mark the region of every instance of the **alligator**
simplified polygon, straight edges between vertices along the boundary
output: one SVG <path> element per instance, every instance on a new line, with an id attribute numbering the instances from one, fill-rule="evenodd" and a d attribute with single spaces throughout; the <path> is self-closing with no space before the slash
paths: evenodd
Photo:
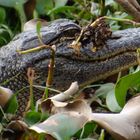
<path id="1" fill-rule="evenodd" d="M 92 49 L 94 45 L 91 41 L 84 44 L 80 47 L 80 55 L 77 55 L 74 48 L 70 47 L 71 43 L 75 40 L 75 35 L 81 31 L 81 27 L 72 21 L 67 19 L 57 19 L 47 26 L 41 28 L 42 40 L 44 44 L 54 45 L 56 46 L 55 59 L 54 77 L 52 87 L 63 90 L 68 88 L 73 81 L 78 81 L 79 85 L 83 86 L 108 77 L 109 76 L 129 68 L 130 67 L 138 64 L 136 51 L 140 46 L 140 28 L 134 28 L 117 31 L 113 32 L 112 36 L 120 36 L 117 38 L 111 38 L 107 40 L 105 46 L 98 50 L 94 52 Z M 30 53 L 19 55 L 18 51 L 28 50 L 29 49 L 34 48 L 40 45 L 39 39 L 35 29 L 23 32 L 14 37 L 14 39 L 7 45 L 0 48 L 0 82 L 2 86 L 9 88 L 15 92 L 24 88 L 29 86 L 27 75 L 27 68 L 32 67 L 35 71 L 36 75 L 35 77 L 34 84 L 41 85 L 45 84 L 49 64 L 51 55 L 50 49 L 46 48 L 41 50 Z M 24 92 L 22 90 L 22 94 L 18 94 L 19 106 L 20 106 L 24 103 L 26 104 L 29 91 Z M 38 93 L 40 97 L 43 94 Z M 21 108 L 21 112 L 25 109 Z M 34 95 L 38 98 L 37 94 Z"/>

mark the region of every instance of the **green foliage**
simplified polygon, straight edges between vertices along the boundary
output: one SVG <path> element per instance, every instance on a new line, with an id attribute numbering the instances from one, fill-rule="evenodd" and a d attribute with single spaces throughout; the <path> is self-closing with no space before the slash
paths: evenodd
<path id="1" fill-rule="evenodd" d="M 0 23 L 3 23 L 6 18 L 6 12 L 4 8 L 0 7 Z"/>
<path id="2" fill-rule="evenodd" d="M 100 88 L 96 90 L 95 95 L 95 97 L 99 97 L 105 100 L 105 104 L 104 105 L 100 103 L 100 105 L 106 107 L 112 112 L 120 112 L 122 108 L 119 106 L 115 96 L 115 87 L 114 89 L 115 85 L 112 83 L 106 83 L 108 84 L 104 84 L 100 85 Z"/>
<path id="3" fill-rule="evenodd" d="M 105 136 L 104 132 L 105 134 L 104 130 L 102 130 L 100 135 L 99 140 L 104 140 Z"/>
<path id="4" fill-rule="evenodd" d="M 15 94 L 13 94 L 11 98 L 5 108 L 5 113 L 10 113 L 15 114 L 17 110 L 18 106 L 17 99 Z"/>
<path id="5" fill-rule="evenodd" d="M 130 88 L 132 88 L 132 87 L 140 85 L 140 71 L 138 71 L 138 72 L 130 74 L 121 78 L 120 79 L 117 83 L 115 89 L 115 95 L 119 105 L 122 107 L 125 105 L 126 99 L 127 90 Z"/>
<path id="6" fill-rule="evenodd" d="M 3 0 L 0 0 L 0 5 L 8 7 L 14 7 L 20 3 L 21 4 L 23 4 L 27 1 L 29 0 L 5 0 L 7 1 Z"/>
<path id="7" fill-rule="evenodd" d="M 0 46 L 1 46 L 8 43 L 12 38 L 13 36 L 11 29 L 6 25 L 4 24 L 0 24 Z"/>
<path id="8" fill-rule="evenodd" d="M 112 0 L 96 0 L 92 1 L 80 0 L 74 0 L 70 1 L 66 0 L 36 0 L 36 6 L 34 10 L 36 13 L 36 17 L 42 17 L 49 21 L 59 18 L 68 18 L 76 21 L 83 26 L 89 24 L 97 18 L 101 16 L 107 16 L 116 18 L 121 19 L 127 18 L 132 19 L 127 13 L 123 11 L 119 5 Z M 95 88 L 100 87 L 96 91 L 93 99 L 103 110 L 108 111 L 115 112 L 119 112 L 125 104 L 128 89 L 132 88 L 135 86 L 139 85 L 140 81 L 140 72 L 137 72 L 124 77 L 123 77 L 117 82 L 116 86 L 111 83 L 94 86 Z M 23 8 L 24 4 L 27 0 L 1 0 L 0 3 L 1 7 L 0 8 L 0 46 L 8 43 L 15 35 L 21 31 L 23 25 L 26 20 L 25 12 Z M 72 136 L 78 139 L 90 139 L 89 136 L 95 134 L 97 130 L 97 125 L 92 122 L 88 123 L 81 129 L 80 123 L 78 124 L 78 120 L 73 120 L 73 118 L 68 115 L 63 114 L 59 114 L 53 117 L 61 125 L 56 127 L 53 123 L 51 127 L 46 124 L 45 130 L 53 134 L 55 138 L 60 139 L 70 139 Z M 33 126 L 32 125 L 48 119 L 48 114 L 38 111 L 30 111 L 25 114 L 24 120 L 29 126 Z M 5 121 L 6 116 L 4 115 L 7 113 L 15 113 L 18 107 L 17 100 L 14 95 L 8 104 L 8 106 L 4 112 L 5 114 L 3 114 L 3 109 L 0 113 L 0 119 Z M 116 30 L 128 28 L 133 26 L 131 25 L 127 25 L 119 21 L 108 20 L 108 22 L 112 29 Z M 100 140 L 105 140 L 105 133 L 102 129 L 98 136 Z M 37 28 L 37 32 L 40 39 L 41 40 L 40 30 L 41 26 L 39 22 Z M 6 127 L 1 124 L 0 123 L 0 132 Z M 39 140 L 44 139 L 44 135 L 40 134 Z M 48 88 L 45 89 L 46 96 L 48 96 Z M 54 130 L 58 133 L 53 133 Z M 17 19 L 14 22 L 13 19 Z"/>
<path id="9" fill-rule="evenodd" d="M 29 125 L 32 125 L 40 121 L 41 119 L 41 113 L 39 112 L 33 111 L 29 111 L 31 112 L 27 112 L 24 118 L 26 123 Z"/>
<path id="10" fill-rule="evenodd" d="M 109 91 L 106 97 L 106 104 L 110 111 L 115 112 L 120 112 L 122 108 L 118 105 L 118 103 L 116 99 L 114 87 L 113 89 Z"/>
<path id="11" fill-rule="evenodd" d="M 23 28 L 23 24 L 27 21 L 26 20 L 25 14 L 23 8 L 23 4 L 29 0 L 8 0 L 4 1 L 6 0 L 1 0 L 0 3 L 1 6 L 10 7 L 15 8 L 19 14 L 20 19 L 21 23 L 21 29 Z"/>
<path id="12" fill-rule="evenodd" d="M 88 122 L 90 123 L 86 123 L 82 129 L 77 132 L 74 136 L 79 139 L 87 138 L 89 136 L 96 130 L 97 126 L 94 122 Z"/>
<path id="13" fill-rule="evenodd" d="M 13 36 L 11 29 L 6 25 L 5 26 L 6 14 L 6 10 L 4 8 L 0 7 L 0 46 L 2 46 L 4 44 L 8 43 L 11 39 Z"/>

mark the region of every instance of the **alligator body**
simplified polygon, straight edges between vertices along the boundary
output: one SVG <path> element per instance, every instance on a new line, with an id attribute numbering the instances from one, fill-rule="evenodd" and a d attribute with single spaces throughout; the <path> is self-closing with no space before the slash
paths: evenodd
<path id="1" fill-rule="evenodd" d="M 76 24 L 69 20 L 65 19 L 61 19 L 53 22 L 49 25 L 41 29 L 41 33 L 44 43 L 47 44 L 56 45 L 55 63 L 54 78 L 52 87 L 59 89 L 67 89 L 72 82 L 77 80 L 79 84 L 88 84 L 107 77 L 122 70 L 126 69 L 137 64 L 137 56 L 136 51 L 140 46 L 140 28 L 136 28 L 119 31 L 114 32 L 113 35 L 120 36 L 120 38 L 114 39 L 110 39 L 106 42 L 106 46 L 100 49 L 95 52 L 91 51 L 94 45 L 91 41 L 81 47 L 79 56 L 75 53 L 75 49 L 71 48 L 70 45 L 75 38 L 74 38 L 77 33 L 80 33 L 81 28 Z M 35 84 L 44 84 L 46 80 L 48 67 L 50 58 L 50 49 L 43 49 L 39 51 L 21 55 L 16 50 L 25 50 L 36 47 L 40 45 L 37 34 L 35 30 L 24 32 L 18 35 L 7 45 L 1 48 L 0 49 L 0 84 L 11 89 L 15 92 L 23 88 L 24 87 L 28 86 L 28 82 L 26 74 L 27 72 L 27 68 L 32 67 L 35 71 L 36 75 Z M 27 99 L 28 94 L 26 93 L 18 95 L 21 100 L 22 96 L 22 102 L 25 102 Z"/>

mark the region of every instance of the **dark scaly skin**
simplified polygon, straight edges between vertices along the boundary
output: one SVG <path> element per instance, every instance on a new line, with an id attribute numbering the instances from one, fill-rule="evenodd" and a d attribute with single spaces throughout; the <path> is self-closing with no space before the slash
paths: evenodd
<path id="1" fill-rule="evenodd" d="M 80 56 L 76 56 L 75 50 L 69 47 L 73 40 L 71 40 L 75 35 L 80 32 L 80 27 L 71 21 L 67 20 L 57 20 L 48 26 L 43 28 L 42 29 L 41 33 L 43 37 L 43 42 L 46 44 L 55 44 L 57 48 L 55 58 L 55 64 L 54 81 L 52 87 L 59 89 L 67 89 L 72 81 L 78 81 L 78 83 L 82 85 L 89 84 L 98 80 L 103 79 L 111 75 L 120 71 L 128 68 L 137 64 L 136 50 L 140 47 L 140 28 L 137 28 L 119 31 L 113 33 L 113 36 L 120 36 L 120 38 L 114 39 L 110 39 L 106 42 L 106 46 L 102 48 L 95 52 L 91 52 L 93 45 L 92 41 L 86 44 L 80 48 Z M 24 32 L 15 37 L 9 44 L 5 46 L 0 49 L 0 84 L 11 89 L 15 92 L 19 90 L 28 85 L 26 73 L 28 67 L 33 67 L 35 70 L 37 75 L 36 77 L 35 84 L 41 84 L 45 83 L 47 75 L 48 63 L 49 65 L 50 52 L 47 48 L 40 51 L 23 55 L 19 55 L 16 50 L 25 50 L 36 47 L 40 44 L 35 30 L 31 30 L 33 31 Z M 19 106 L 20 112 L 23 112 L 29 96 L 29 92 L 26 87 L 26 93 L 23 89 L 22 94 L 18 94 Z M 41 98 L 42 94 L 40 92 L 36 92 L 34 96 L 39 99 L 38 94 Z M 8 82 L 4 83 L 5 80 L 9 80 Z"/>

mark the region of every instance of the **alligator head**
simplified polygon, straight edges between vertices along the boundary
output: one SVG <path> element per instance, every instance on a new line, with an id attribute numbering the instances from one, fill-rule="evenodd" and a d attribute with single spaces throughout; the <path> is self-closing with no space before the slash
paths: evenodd
<path id="1" fill-rule="evenodd" d="M 140 47 L 140 29 L 138 28 L 131 29 L 120 31 L 118 31 L 112 34 L 116 36 L 122 36 L 116 39 L 110 39 L 106 42 L 105 46 L 95 52 L 93 50 L 94 45 L 92 41 L 89 41 L 83 44 L 80 48 L 80 55 L 77 55 L 75 51 L 70 45 L 79 33 L 80 33 L 81 29 L 78 25 L 69 20 L 65 19 L 60 19 L 53 22 L 47 26 L 42 28 L 41 31 L 42 39 L 45 44 L 54 45 L 56 46 L 55 59 L 55 65 L 54 74 L 53 87 L 60 89 L 65 89 L 74 81 L 78 81 L 80 84 L 83 83 L 89 84 L 90 83 L 104 78 L 129 67 L 137 64 L 136 49 Z M 31 67 L 35 70 L 36 76 L 35 84 L 41 84 L 45 83 L 47 76 L 48 72 L 48 67 L 50 59 L 50 49 L 43 49 L 39 51 L 21 55 L 16 51 L 21 51 L 37 47 L 40 43 L 35 29 L 28 31 L 24 32 L 16 36 L 9 44 L 5 46 L 0 49 L 0 81 L 1 85 L 4 85 L 15 91 L 22 88 L 24 86 L 28 85 L 26 73 L 28 68 Z"/>
<path id="2" fill-rule="evenodd" d="M 79 49 L 80 55 L 77 55 L 74 49 L 70 46 L 77 36 L 81 32 L 81 28 L 76 24 L 69 20 L 65 19 L 61 19 L 53 22 L 49 25 L 41 29 L 41 32 L 43 43 L 56 46 L 55 59 L 54 77 L 52 86 L 58 89 L 67 89 L 72 82 L 77 80 L 79 84 L 88 84 L 107 77 L 113 74 L 137 64 L 137 55 L 136 51 L 140 46 L 140 28 L 137 28 L 119 31 L 112 34 L 116 36 L 120 36 L 119 38 L 107 40 L 104 47 L 101 48 L 94 53 L 93 48 L 95 45 L 92 41 L 88 41 L 82 45 Z M 46 48 L 38 51 L 22 55 L 17 52 L 37 47 L 40 43 L 35 29 L 28 31 L 24 32 L 18 35 L 7 45 L 0 48 L 0 84 L 11 89 L 14 91 L 20 90 L 24 87 L 28 86 L 27 71 L 28 68 L 31 67 L 35 70 L 36 75 L 35 76 L 34 84 L 45 84 L 46 79 L 48 74 L 48 66 L 50 62 L 51 53 L 50 49 Z M 18 95 L 19 101 L 20 109 L 23 104 L 22 102 L 26 103 L 29 91 L 26 93 Z M 21 111 L 22 113 L 25 109 L 25 105 Z"/>

